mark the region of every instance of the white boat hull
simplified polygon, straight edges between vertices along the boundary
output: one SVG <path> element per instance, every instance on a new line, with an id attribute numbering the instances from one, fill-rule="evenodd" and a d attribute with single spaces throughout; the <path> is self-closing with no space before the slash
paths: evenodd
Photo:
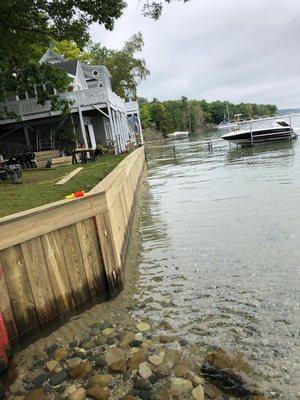
<path id="1" fill-rule="evenodd" d="M 293 139 L 297 136 L 295 132 L 289 127 L 274 127 L 270 128 L 256 129 L 251 131 L 247 130 L 240 130 L 224 134 L 222 138 L 232 143 L 243 145 L 255 143 L 265 142 L 279 140 Z"/>

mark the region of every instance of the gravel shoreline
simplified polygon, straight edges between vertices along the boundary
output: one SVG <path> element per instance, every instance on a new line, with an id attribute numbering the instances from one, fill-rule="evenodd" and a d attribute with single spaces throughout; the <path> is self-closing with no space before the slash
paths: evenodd
<path id="1" fill-rule="evenodd" d="M 236 398 L 223 393 L 209 383 L 201 374 L 201 365 L 186 341 L 167 329 L 164 334 L 158 333 L 158 327 L 152 327 L 148 321 L 140 321 L 116 324 L 106 321 L 98 321 L 87 328 L 85 334 L 78 337 L 73 341 L 64 345 L 54 343 L 47 346 L 35 355 L 30 367 L 18 376 L 17 380 L 6 390 L 3 398 L 11 400 L 54 400 L 58 399 L 77 400 L 166 400 L 176 399 L 211 400 L 232 400 Z M 263 400 L 263 397 L 251 396 L 252 400 Z"/>

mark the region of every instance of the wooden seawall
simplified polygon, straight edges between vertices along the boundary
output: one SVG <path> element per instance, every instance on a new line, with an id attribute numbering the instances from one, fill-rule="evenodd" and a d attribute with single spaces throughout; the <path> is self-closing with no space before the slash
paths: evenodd
<path id="1" fill-rule="evenodd" d="M 139 148 L 127 157 L 102 181 L 88 194 L 84 197 L 72 200 L 63 200 L 0 219 L 0 311 L 3 315 L 10 340 L 16 339 L 21 335 L 52 320 L 66 311 L 82 303 L 97 293 L 107 292 L 111 295 L 117 294 L 122 288 L 123 281 L 122 262 L 137 185 L 145 160 L 144 148 Z"/>

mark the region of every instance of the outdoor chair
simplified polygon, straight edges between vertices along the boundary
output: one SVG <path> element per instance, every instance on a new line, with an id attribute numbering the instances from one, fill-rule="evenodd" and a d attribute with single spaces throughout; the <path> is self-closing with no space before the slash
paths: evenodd
<path id="1" fill-rule="evenodd" d="M 25 154 L 20 154 L 15 157 L 11 157 L 11 159 L 17 158 L 16 159 L 19 164 L 20 164 L 23 169 L 28 168 L 37 168 L 35 153 L 23 153 Z"/>

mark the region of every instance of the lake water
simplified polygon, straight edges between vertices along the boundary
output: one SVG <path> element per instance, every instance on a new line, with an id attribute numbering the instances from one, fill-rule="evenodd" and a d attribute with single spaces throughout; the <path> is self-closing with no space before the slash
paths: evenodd
<path id="1" fill-rule="evenodd" d="M 144 307 L 135 312 L 158 321 L 163 320 L 168 322 L 190 341 L 205 349 L 212 345 L 235 349 L 254 365 L 260 383 L 272 398 L 291 400 L 299 399 L 300 389 L 296 379 L 299 374 L 299 321 L 300 205 L 300 140 L 272 143 L 252 148 L 232 148 L 216 134 L 198 135 L 185 140 L 158 142 L 147 145 L 148 161 L 148 176 L 142 189 L 138 204 L 141 215 L 139 225 L 141 248 L 138 263 L 139 278 L 136 287 L 135 297 Z M 213 140 L 213 152 L 208 151 L 207 140 Z M 176 147 L 176 158 L 173 157 L 173 143 Z"/>

